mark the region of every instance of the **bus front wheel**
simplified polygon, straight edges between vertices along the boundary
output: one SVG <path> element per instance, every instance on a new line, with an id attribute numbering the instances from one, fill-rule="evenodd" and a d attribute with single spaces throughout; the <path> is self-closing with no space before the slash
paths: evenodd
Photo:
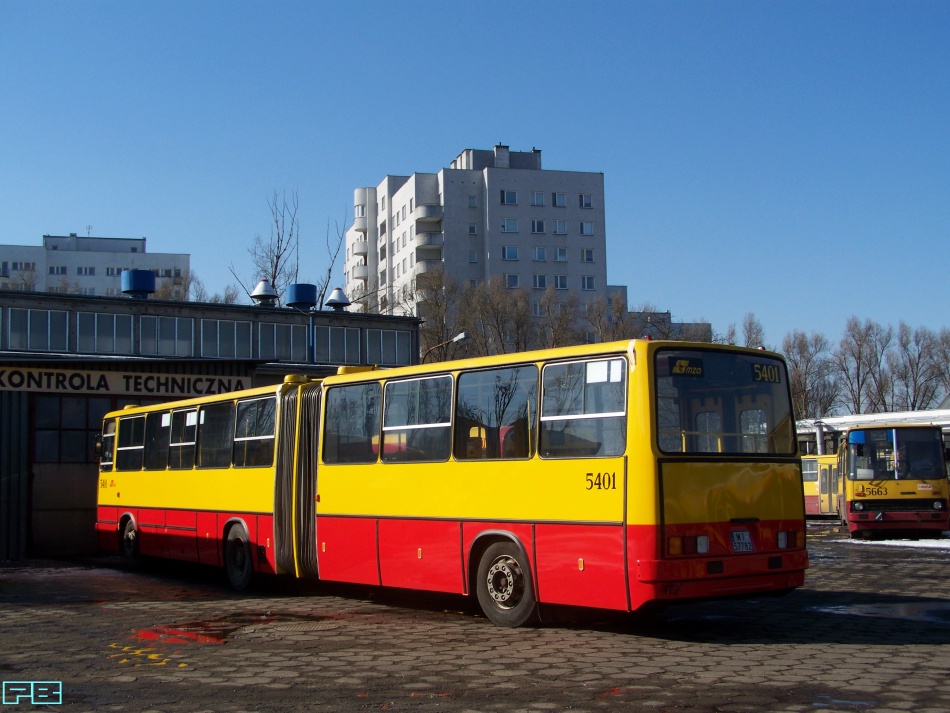
<path id="1" fill-rule="evenodd" d="M 490 545 L 479 562 L 476 586 L 477 598 L 484 613 L 494 624 L 507 627 L 517 627 L 535 619 L 537 614 L 535 598 L 528 564 L 520 549 L 510 542 L 501 542 Z"/>
<path id="2" fill-rule="evenodd" d="M 249 539 L 243 526 L 235 525 L 229 531 L 226 539 L 224 556 L 226 573 L 230 586 L 237 591 L 243 591 L 248 588 L 253 572 Z"/>

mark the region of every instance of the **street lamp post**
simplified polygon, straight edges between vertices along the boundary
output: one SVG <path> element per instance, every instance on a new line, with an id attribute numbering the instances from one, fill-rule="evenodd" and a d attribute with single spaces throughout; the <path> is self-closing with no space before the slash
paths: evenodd
<path id="1" fill-rule="evenodd" d="M 429 354 L 434 350 L 452 343 L 457 343 L 463 341 L 468 338 L 469 335 L 463 331 L 446 341 L 435 345 L 426 350 L 420 362 L 420 364 L 425 362 Z"/>

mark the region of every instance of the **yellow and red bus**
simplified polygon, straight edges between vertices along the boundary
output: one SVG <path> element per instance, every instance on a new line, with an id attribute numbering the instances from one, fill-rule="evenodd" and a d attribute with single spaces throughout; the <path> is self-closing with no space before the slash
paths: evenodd
<path id="1" fill-rule="evenodd" d="M 491 621 L 513 627 L 535 618 L 539 602 L 632 611 L 646 604 L 738 595 L 780 594 L 802 585 L 807 564 L 801 469 L 785 364 L 777 354 L 723 345 L 634 340 L 380 370 L 350 367 L 319 381 L 290 376 L 279 386 L 109 413 L 104 420 L 97 528 L 102 546 L 129 556 L 159 555 L 224 566 L 233 587 L 244 588 L 256 571 L 336 581 L 474 595 Z"/>
<path id="2" fill-rule="evenodd" d="M 950 528 L 948 512 L 948 491 L 942 431 L 938 425 L 908 425 L 884 422 L 847 428 L 840 436 L 837 456 L 840 487 L 837 500 L 838 514 L 842 524 L 847 525 L 851 537 L 895 535 L 926 536 L 939 536 Z"/>
<path id="3" fill-rule="evenodd" d="M 839 485 L 837 456 L 832 454 L 802 456 L 803 489 L 805 504 L 805 512 L 807 517 L 833 518 L 838 516 L 838 509 L 840 485 Z"/>

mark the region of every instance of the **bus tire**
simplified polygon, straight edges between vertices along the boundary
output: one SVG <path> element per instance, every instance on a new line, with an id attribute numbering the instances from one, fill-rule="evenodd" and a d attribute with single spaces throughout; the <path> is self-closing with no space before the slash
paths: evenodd
<path id="1" fill-rule="evenodd" d="M 133 520 L 130 518 L 125 522 L 120 540 L 120 555 L 124 563 L 128 567 L 136 567 L 141 561 L 138 533 Z"/>
<path id="2" fill-rule="evenodd" d="M 249 538 L 244 527 L 240 525 L 234 525 L 228 532 L 225 544 L 224 558 L 226 572 L 229 584 L 236 591 L 244 591 L 249 587 L 253 573 L 253 568 Z"/>
<path id="3" fill-rule="evenodd" d="M 476 585 L 477 597 L 481 608 L 489 620 L 498 626 L 517 627 L 536 619 L 537 615 L 537 606 L 528 562 L 520 549 L 511 542 L 498 542 L 487 548 L 479 563 Z"/>

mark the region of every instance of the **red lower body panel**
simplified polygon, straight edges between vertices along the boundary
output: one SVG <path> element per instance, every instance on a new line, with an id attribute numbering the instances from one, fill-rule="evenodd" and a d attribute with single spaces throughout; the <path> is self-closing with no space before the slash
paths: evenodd
<path id="1" fill-rule="evenodd" d="M 250 513 L 219 513 L 199 511 L 134 508 L 125 509 L 109 506 L 99 506 L 96 527 L 100 547 L 104 552 L 116 553 L 120 551 L 121 530 L 130 517 L 135 524 L 140 554 L 221 566 L 225 532 L 230 523 L 239 522 L 247 529 L 252 548 L 252 555 L 255 571 L 271 573 L 275 572 L 273 538 L 273 516 Z"/>
<path id="2" fill-rule="evenodd" d="M 850 532 L 861 531 L 885 531 L 889 530 L 926 531 L 938 532 L 950 529 L 950 522 L 946 511 L 933 512 L 925 511 L 915 512 L 848 512 L 848 526 Z"/>

